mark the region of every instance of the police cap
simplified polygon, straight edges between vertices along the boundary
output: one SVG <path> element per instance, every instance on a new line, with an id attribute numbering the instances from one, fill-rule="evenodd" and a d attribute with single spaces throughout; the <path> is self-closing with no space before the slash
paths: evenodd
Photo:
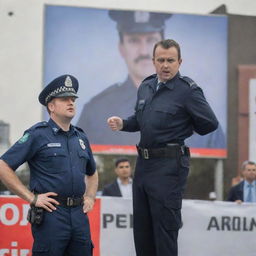
<path id="1" fill-rule="evenodd" d="M 140 33 L 155 32 L 159 32 L 163 30 L 165 25 L 165 20 L 171 17 L 172 15 L 173 14 L 151 12 L 141 11 L 124 11 L 110 10 L 109 15 L 111 19 L 117 22 L 117 28 L 119 32 L 132 33 Z"/>
<path id="2" fill-rule="evenodd" d="M 73 76 L 71 75 L 65 74 L 67 75 L 63 75 L 56 78 L 52 81 L 43 89 L 38 98 L 40 103 L 45 106 L 54 98 L 61 97 L 69 97 L 69 96 L 78 98 L 77 93 L 79 86 L 78 80 Z"/>

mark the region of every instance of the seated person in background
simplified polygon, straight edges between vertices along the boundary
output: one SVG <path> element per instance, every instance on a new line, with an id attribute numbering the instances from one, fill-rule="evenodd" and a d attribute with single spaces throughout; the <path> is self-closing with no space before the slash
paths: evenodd
<path id="1" fill-rule="evenodd" d="M 121 158 L 116 160 L 115 165 L 115 172 L 117 176 L 117 179 L 112 183 L 105 186 L 104 187 L 102 192 L 102 196 L 112 196 L 128 198 L 132 198 L 132 182 L 131 173 L 132 175 L 131 166 L 129 160 L 126 158 Z"/>
<path id="2" fill-rule="evenodd" d="M 242 165 L 242 174 L 244 178 L 244 180 L 240 182 L 236 185 L 232 187 L 230 189 L 227 201 L 231 201 L 239 203 L 246 202 L 256 202 L 256 181 L 255 183 L 256 175 L 256 165 L 254 162 L 250 161 L 245 161 Z"/>

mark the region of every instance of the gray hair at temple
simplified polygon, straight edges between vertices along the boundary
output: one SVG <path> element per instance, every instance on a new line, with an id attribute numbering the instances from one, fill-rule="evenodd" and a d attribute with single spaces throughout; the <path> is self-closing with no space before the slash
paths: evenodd
<path id="1" fill-rule="evenodd" d="M 241 166 L 241 169 L 244 170 L 245 170 L 246 166 L 249 165 L 256 165 L 256 163 L 252 161 L 248 160 L 247 160 L 243 162 Z"/>

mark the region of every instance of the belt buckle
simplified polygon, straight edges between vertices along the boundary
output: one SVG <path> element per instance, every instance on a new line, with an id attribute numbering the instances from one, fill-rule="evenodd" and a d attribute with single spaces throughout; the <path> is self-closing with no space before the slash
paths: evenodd
<path id="1" fill-rule="evenodd" d="M 67 200 L 67 206 L 73 206 L 74 204 L 74 199 L 70 197 L 68 197 Z"/>
<path id="2" fill-rule="evenodd" d="M 143 149 L 143 155 L 145 159 L 149 159 L 149 156 L 148 149 Z"/>

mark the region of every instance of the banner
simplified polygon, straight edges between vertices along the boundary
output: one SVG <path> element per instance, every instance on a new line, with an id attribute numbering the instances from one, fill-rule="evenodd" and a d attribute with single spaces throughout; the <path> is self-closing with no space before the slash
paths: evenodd
<path id="1" fill-rule="evenodd" d="M 244 203 L 240 205 L 232 202 L 183 200 L 183 207 L 182 211 L 183 221 L 183 226 L 180 231 L 179 238 L 179 256 L 242 256 L 255 256 L 256 244 L 252 241 L 256 234 L 256 204 Z M 97 199 L 94 209 L 89 215 L 91 228 L 92 237 L 95 247 L 94 252 L 94 256 L 135 256 L 132 230 L 133 226 L 132 201 L 128 199 L 109 197 L 102 197 Z M 0 196 L 0 256 L 30 256 L 33 239 L 30 230 L 30 224 L 27 222 L 26 217 L 29 206 L 26 202 L 15 196 Z"/>

